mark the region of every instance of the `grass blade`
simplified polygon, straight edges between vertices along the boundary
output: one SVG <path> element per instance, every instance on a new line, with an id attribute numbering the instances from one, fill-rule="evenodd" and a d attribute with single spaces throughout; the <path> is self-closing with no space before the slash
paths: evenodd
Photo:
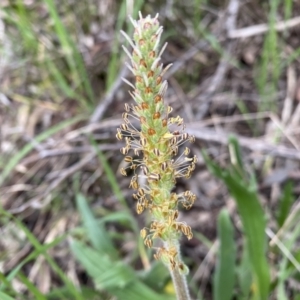
<path id="1" fill-rule="evenodd" d="M 90 83 L 88 77 L 82 58 L 74 43 L 70 37 L 70 35 L 67 31 L 59 16 L 53 0 L 44 0 L 44 2 L 47 6 L 52 19 L 53 19 L 55 30 L 62 47 L 64 53 L 66 57 L 68 65 L 72 73 L 75 77 L 75 82 L 81 83 L 81 81 L 89 99 L 89 104 L 94 103 L 94 94 Z M 88 103 L 82 103 L 86 106 L 88 106 Z"/>
<path id="2" fill-rule="evenodd" d="M 277 223 L 281 228 L 284 223 L 289 214 L 291 206 L 294 201 L 293 190 L 293 183 L 290 181 L 289 181 L 285 184 L 282 197 L 280 198 L 278 211 L 277 214 Z"/>
<path id="3" fill-rule="evenodd" d="M 268 263 L 266 257 L 266 238 L 265 233 L 266 221 L 264 215 L 258 196 L 254 179 L 248 181 L 236 171 L 237 166 L 233 166 L 233 168 L 229 170 L 220 168 L 218 165 L 211 161 L 205 152 L 203 152 L 203 156 L 210 171 L 217 177 L 223 180 L 236 202 L 243 226 L 244 231 L 247 242 L 246 245 L 248 247 L 249 257 L 251 264 L 254 277 L 254 294 L 256 295 L 257 299 L 264 300 L 268 299 L 268 296 L 270 284 L 270 276 Z M 236 152 L 235 156 L 239 156 Z M 231 148 L 234 149 L 235 145 Z"/>
<path id="4" fill-rule="evenodd" d="M 0 299 L 3 300 L 13 300 L 15 299 L 11 297 L 4 293 L 0 291 Z"/>
<path id="5" fill-rule="evenodd" d="M 48 263 L 54 272 L 58 275 L 68 288 L 72 294 L 73 295 L 73 299 L 80 300 L 84 300 L 80 292 L 68 278 L 66 274 L 64 273 L 53 259 L 46 251 L 45 249 L 46 247 L 40 244 L 39 240 L 35 237 L 23 223 L 18 219 L 13 217 L 13 216 L 6 212 L 2 210 L 0 210 L 0 211 L 3 215 L 10 216 L 18 227 L 24 232 L 29 242 L 30 242 L 37 252 L 44 256 L 45 259 Z M 22 266 L 25 264 L 23 263 L 22 265 L 21 263 L 19 268 L 15 268 L 14 274 L 17 274 Z M 33 259 L 37 257 L 36 253 L 35 256 L 31 257 Z M 56 239 L 60 241 L 60 238 Z M 45 245 L 48 246 L 50 245 Z"/>
<path id="6" fill-rule="evenodd" d="M 33 299 L 40 300 L 47 300 L 47 299 L 34 285 L 22 272 L 19 272 L 18 276 L 22 282 L 26 285 L 27 289 L 36 297 Z"/>
<path id="7" fill-rule="evenodd" d="M 220 242 L 220 246 L 216 268 L 214 276 L 214 284 L 213 288 L 214 292 L 213 295 L 215 300 L 228 300 L 232 299 L 234 291 L 235 279 L 235 268 L 236 250 L 234 238 L 234 232 L 228 212 L 224 208 L 220 213 L 218 219 L 218 234 Z"/>
<path id="8" fill-rule="evenodd" d="M 160 295 L 152 290 L 140 281 L 138 279 L 131 268 L 125 265 L 120 261 L 114 261 L 110 260 L 109 256 L 96 251 L 77 241 L 73 241 L 71 244 L 71 249 L 77 258 L 85 268 L 89 274 L 94 280 L 95 284 L 98 289 L 104 289 L 121 300 L 141 300 L 139 299 L 148 300 L 167 300 L 168 297 Z"/>
<path id="9" fill-rule="evenodd" d="M 103 223 L 99 224 L 95 218 L 87 203 L 87 201 L 81 193 L 76 196 L 77 207 L 81 215 L 82 220 L 87 232 L 90 241 L 94 248 L 98 250 L 102 253 L 104 253 L 115 259 L 118 257 L 118 254 L 112 243 L 110 238 L 105 228 Z"/>
<path id="10" fill-rule="evenodd" d="M 252 277 L 251 268 L 251 264 L 249 258 L 248 247 L 244 246 L 243 252 L 241 260 L 239 265 L 237 269 L 237 276 L 239 288 L 240 292 L 238 298 L 240 300 L 245 300 L 249 299 L 249 297 L 251 289 Z"/>

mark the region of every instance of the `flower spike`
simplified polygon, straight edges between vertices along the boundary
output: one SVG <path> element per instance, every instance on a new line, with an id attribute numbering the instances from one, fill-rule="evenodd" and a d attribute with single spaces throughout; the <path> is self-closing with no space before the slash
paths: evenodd
<path id="1" fill-rule="evenodd" d="M 155 239 L 163 240 L 163 246 L 159 248 L 154 256 L 168 265 L 170 269 L 183 273 L 187 271 L 187 267 L 182 262 L 176 244 L 182 234 L 191 240 L 192 234 L 191 227 L 178 220 L 178 205 L 190 210 L 195 200 L 196 196 L 189 191 L 178 194 L 172 192 L 176 183 L 176 178 L 182 177 L 189 178 L 197 163 L 196 156 L 188 157 L 190 149 L 186 147 L 182 152 L 180 146 L 188 141 L 192 142 L 195 138 L 185 133 L 183 119 L 179 117 L 169 117 L 173 109 L 163 103 L 168 85 L 167 81 L 162 78 L 171 65 L 162 68 L 161 57 L 167 46 L 167 42 L 159 51 L 160 39 L 163 30 L 158 21 L 158 13 L 153 19 L 149 15 L 145 18 L 139 13 L 139 20 L 130 19 L 135 29 L 133 39 L 121 30 L 122 34 L 132 47 L 132 54 L 124 45 L 123 48 L 130 60 L 131 65 L 128 64 L 128 69 L 133 73 L 135 80 L 134 84 L 123 78 L 124 82 L 128 84 L 133 90 L 129 91 L 131 98 L 135 101 L 135 105 L 125 104 L 124 122 L 117 131 L 117 138 L 121 141 L 124 137 L 127 145 L 120 150 L 129 166 L 120 171 L 125 176 L 129 175 L 130 169 L 135 173 L 129 185 L 136 191 L 133 197 L 136 201 L 137 214 L 139 214 L 148 209 L 152 217 L 152 222 L 149 229 L 141 229 L 141 235 L 146 246 L 152 247 Z M 133 126 L 130 120 L 134 121 L 139 120 L 140 126 Z M 169 126 L 174 124 L 180 129 L 174 131 Z M 132 149 L 134 156 L 127 155 Z M 147 180 L 138 180 L 145 177 Z"/>

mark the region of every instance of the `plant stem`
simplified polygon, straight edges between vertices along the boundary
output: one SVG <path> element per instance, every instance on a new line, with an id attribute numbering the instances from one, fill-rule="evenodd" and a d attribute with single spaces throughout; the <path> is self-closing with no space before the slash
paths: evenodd
<path id="1" fill-rule="evenodd" d="M 187 283 L 186 276 L 186 275 L 180 273 L 178 268 L 173 269 L 169 267 L 169 269 L 176 292 L 177 300 L 191 300 L 190 295 Z M 179 243 L 177 242 L 175 246 L 176 246 L 178 254 L 179 257 L 180 255 L 180 252 Z M 174 247 L 174 242 L 170 242 L 172 243 L 169 243 L 169 247 L 172 244 Z M 181 259 L 180 257 L 178 258 Z"/>

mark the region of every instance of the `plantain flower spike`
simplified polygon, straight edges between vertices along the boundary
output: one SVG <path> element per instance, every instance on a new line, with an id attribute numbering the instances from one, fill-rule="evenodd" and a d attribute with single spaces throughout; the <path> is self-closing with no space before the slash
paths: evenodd
<path id="1" fill-rule="evenodd" d="M 152 247 L 156 238 L 163 241 L 162 246 L 156 250 L 155 258 L 160 259 L 172 270 L 177 269 L 181 274 L 185 274 L 188 270 L 181 260 L 179 251 L 178 242 L 182 234 L 191 239 L 193 235 L 189 226 L 182 222 L 178 221 L 178 206 L 182 205 L 185 209 L 191 209 L 196 197 L 190 190 L 179 194 L 172 192 L 176 184 L 176 179 L 182 177 L 189 178 L 195 167 L 197 160 L 196 156 L 189 156 L 190 148 L 181 146 L 188 141 L 193 143 L 194 137 L 185 133 L 183 120 L 180 116 L 170 117 L 173 108 L 164 104 L 164 97 L 168 86 L 167 81 L 163 80 L 163 76 L 171 65 L 164 67 L 161 62 L 161 56 L 167 45 L 166 43 L 160 50 L 160 40 L 163 30 L 158 21 L 158 14 L 153 18 L 149 16 L 143 18 L 140 12 L 138 21 L 130 19 L 134 27 L 133 40 L 124 31 L 120 31 L 132 48 L 132 52 L 123 46 L 125 52 L 130 60 L 128 67 L 134 75 L 135 83 L 131 84 L 128 80 L 123 79 L 132 89 L 129 93 L 136 104 L 125 104 L 125 111 L 123 115 L 124 122 L 118 129 L 116 137 L 120 140 L 125 140 L 126 146 L 121 149 L 127 163 L 127 168 L 121 170 L 121 174 L 125 176 L 129 173 L 134 174 L 129 185 L 135 190 L 133 197 L 136 201 L 137 214 L 141 214 L 145 209 L 149 209 L 152 219 L 150 227 L 141 229 L 141 235 L 146 246 Z M 132 156 L 128 155 L 129 151 Z"/>

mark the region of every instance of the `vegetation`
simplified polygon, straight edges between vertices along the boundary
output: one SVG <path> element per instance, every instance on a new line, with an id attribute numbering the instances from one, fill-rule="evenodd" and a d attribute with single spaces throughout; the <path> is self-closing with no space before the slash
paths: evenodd
<path id="1" fill-rule="evenodd" d="M 300 4 L 291 0 L 261 1 L 250 0 L 245 3 L 235 0 L 152 1 L 56 0 L 2 0 L 0 4 L 0 135 L 0 299 L 79 299 L 137 299 L 176 299 L 176 293 L 168 270 L 159 259 L 153 259 L 154 249 L 161 247 L 160 241 L 149 239 L 144 229 L 153 221 L 148 213 L 137 214 L 131 188 L 144 183 L 131 180 L 134 170 L 138 175 L 141 168 L 130 167 L 133 160 L 142 159 L 138 152 L 127 154 L 126 145 L 116 133 L 120 126 L 125 103 L 134 104 L 122 77 L 134 84 L 135 80 L 124 63 L 129 60 L 121 46 L 129 48 L 128 39 L 120 34 L 121 29 L 131 38 L 134 32 L 128 14 L 136 21 L 140 10 L 144 16 L 160 14 L 157 19 L 164 28 L 160 41 L 169 43 L 160 60 L 164 66 L 172 65 L 163 76 L 169 83 L 168 91 L 163 87 L 165 106 L 160 106 L 159 115 L 165 115 L 170 104 L 169 118 L 181 124 L 185 119 L 187 137 L 195 136 L 195 141 L 190 148 L 194 172 L 190 179 L 178 165 L 170 177 L 158 173 L 152 157 L 158 153 L 169 161 L 175 153 L 163 144 L 150 139 L 153 154 L 146 156 L 149 196 L 156 187 L 158 179 L 165 181 L 169 196 L 190 191 L 188 202 L 182 202 L 190 211 L 170 207 L 177 215 L 171 221 L 189 225 L 177 227 L 191 239 L 181 238 L 181 255 L 171 257 L 160 251 L 156 255 L 174 270 L 189 271 L 186 277 L 192 299 L 237 300 L 300 299 L 299 212 L 299 142 L 300 114 L 298 78 L 300 43 L 298 34 Z M 136 190 L 140 210 L 150 206 L 141 200 L 142 190 Z M 176 188 L 168 180 L 178 176 Z M 160 232 L 157 236 L 168 242 L 169 237 Z M 170 133 L 178 128 L 170 123 Z M 151 135 L 148 127 L 141 130 Z M 159 81 L 158 93 L 164 84 Z M 178 145 L 179 154 L 185 149 Z"/>

